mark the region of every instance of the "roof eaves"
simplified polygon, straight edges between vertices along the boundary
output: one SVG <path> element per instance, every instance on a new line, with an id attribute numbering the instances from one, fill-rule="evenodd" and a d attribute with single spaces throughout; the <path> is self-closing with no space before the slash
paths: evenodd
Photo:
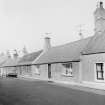
<path id="1" fill-rule="evenodd" d="M 51 64 L 61 63 L 74 62 L 80 62 L 80 59 L 78 60 L 66 61 L 53 62 L 40 63 L 32 64 L 33 65 L 38 65 Z"/>
<path id="2" fill-rule="evenodd" d="M 97 52 L 93 53 L 89 52 L 91 53 L 84 53 L 86 52 L 82 53 L 82 55 L 87 55 L 98 54 L 105 53 L 105 52 Z"/>

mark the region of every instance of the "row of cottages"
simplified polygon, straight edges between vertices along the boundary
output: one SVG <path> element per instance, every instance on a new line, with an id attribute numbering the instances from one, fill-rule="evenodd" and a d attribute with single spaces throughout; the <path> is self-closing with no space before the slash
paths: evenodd
<path id="1" fill-rule="evenodd" d="M 27 54 L 20 58 L 20 56 L 19 58 L 16 52 L 13 56 L 12 58 L 10 55 L 0 57 L 0 76 L 2 77 L 6 77 L 6 74 L 7 76 L 10 72 L 11 73 L 17 74 L 18 77 L 28 77 L 26 76 L 31 77 L 35 75 L 33 74 L 38 74 L 36 69 L 35 68 L 39 66 L 32 65 L 32 63 L 42 52 L 42 50 L 39 51 Z"/>
<path id="2" fill-rule="evenodd" d="M 34 65 L 32 65 L 32 63 L 42 52 L 42 50 L 39 51 L 31 53 L 25 55 L 21 58 L 20 59 L 17 64 L 16 66 L 17 68 L 18 76 L 23 77 L 28 77 L 26 76 L 30 77 L 34 76 L 35 72 L 33 70 Z"/>
<path id="3" fill-rule="evenodd" d="M 36 75 L 35 77 L 40 79 L 44 79 L 48 80 L 48 79 L 56 81 L 62 81 L 75 82 L 73 81 L 77 82 L 81 81 L 81 70 L 82 66 L 81 61 L 81 53 L 87 45 L 91 39 L 91 37 L 84 39 L 69 43 L 64 45 L 53 47 L 52 48 L 50 44 L 49 41 L 50 43 L 50 38 L 45 39 L 45 46 L 47 46 L 43 49 L 45 49 L 43 53 L 33 62 L 33 64 L 38 66 L 37 70 L 40 75 Z M 48 47 L 49 46 L 51 47 Z"/>
<path id="4" fill-rule="evenodd" d="M 6 73 L 3 72 L 2 66 L 6 61 L 8 58 L 8 56 L 3 55 L 1 56 L 0 57 L 0 76 L 4 76 L 2 75 Z"/>
<path id="5" fill-rule="evenodd" d="M 0 65 L 0 75 L 5 77 L 7 75 L 10 73 L 17 73 L 17 64 L 19 60 L 19 58 L 17 54 L 14 54 L 13 59 L 10 55 L 4 58 L 7 58 L 3 60 L 5 61 L 3 62 L 1 62 Z"/>
<path id="6" fill-rule="evenodd" d="M 50 38 L 46 38 L 45 43 L 45 47 L 43 53 L 31 64 L 38 65 L 37 70 L 37 71 L 39 74 L 40 75 L 35 75 L 36 78 L 43 79 L 50 79 L 56 81 L 60 81 L 77 82 L 88 82 L 97 83 L 97 82 L 101 83 L 105 83 L 105 10 L 103 7 L 103 2 L 100 2 L 97 7 L 94 13 L 95 31 L 93 36 L 83 39 L 73 42 L 64 45 L 53 47 L 51 47 L 50 42 Z"/>
<path id="7" fill-rule="evenodd" d="M 6 74 L 8 72 L 17 72 L 18 74 L 18 76 L 26 76 L 33 77 L 38 79 L 47 80 L 59 81 L 80 83 L 83 82 L 101 83 L 105 83 L 105 10 L 103 7 L 103 2 L 100 2 L 97 7 L 94 13 L 95 31 L 93 36 L 83 39 L 63 45 L 52 47 L 50 42 L 50 38 L 48 37 L 45 38 L 45 40 L 44 49 L 40 51 L 28 54 L 24 56 L 18 60 L 12 63 L 12 59 L 10 58 L 9 58 L 3 63 L 0 69 L 0 73 L 2 74 L 2 73 Z M 1 72 L 1 71 L 5 71 L 6 72 Z M 13 70 L 9 69 L 12 68 Z"/>

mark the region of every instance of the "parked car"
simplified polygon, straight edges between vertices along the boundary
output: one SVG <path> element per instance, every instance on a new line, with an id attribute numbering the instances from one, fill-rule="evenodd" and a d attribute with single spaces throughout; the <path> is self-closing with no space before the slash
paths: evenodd
<path id="1" fill-rule="evenodd" d="M 17 78 L 17 73 L 9 73 L 5 76 L 8 77 L 13 77 Z"/>

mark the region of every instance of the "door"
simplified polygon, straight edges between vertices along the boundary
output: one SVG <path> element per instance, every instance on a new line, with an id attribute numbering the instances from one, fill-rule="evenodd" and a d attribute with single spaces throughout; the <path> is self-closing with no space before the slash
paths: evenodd
<path id="1" fill-rule="evenodd" d="M 48 77 L 50 80 L 51 76 L 51 64 L 48 64 Z"/>

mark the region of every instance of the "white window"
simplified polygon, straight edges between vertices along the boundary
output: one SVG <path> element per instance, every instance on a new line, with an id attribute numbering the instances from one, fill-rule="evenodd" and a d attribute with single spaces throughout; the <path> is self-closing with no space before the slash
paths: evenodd
<path id="1" fill-rule="evenodd" d="M 36 65 L 35 68 L 35 74 L 40 74 L 39 70 L 40 66 L 38 65 Z"/>
<path id="2" fill-rule="evenodd" d="M 104 80 L 104 63 L 96 63 L 96 76 L 97 80 Z"/>
<path id="3" fill-rule="evenodd" d="M 71 76 L 72 78 L 72 63 L 64 63 L 63 66 L 64 67 L 63 71 L 63 75 L 67 76 Z"/>

